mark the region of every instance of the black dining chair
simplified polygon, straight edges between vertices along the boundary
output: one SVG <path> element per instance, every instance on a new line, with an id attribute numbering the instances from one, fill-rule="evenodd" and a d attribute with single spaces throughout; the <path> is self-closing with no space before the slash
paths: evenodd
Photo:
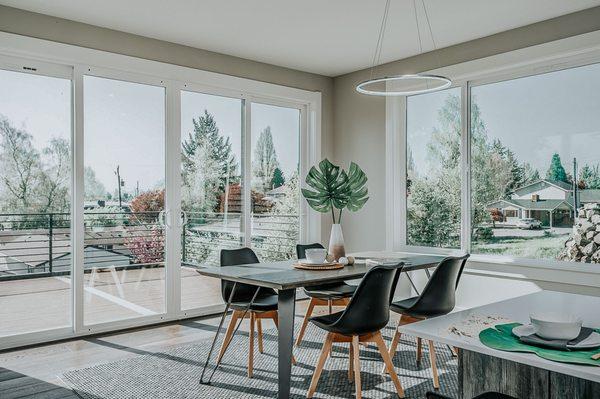
<path id="1" fill-rule="evenodd" d="M 325 284 L 321 285 L 305 287 L 304 292 L 310 299 L 296 342 L 296 346 L 299 346 L 302 341 L 304 335 L 310 318 L 316 306 L 328 306 L 329 314 L 331 314 L 334 306 L 347 306 L 351 296 L 355 293 L 356 287 L 342 282 L 337 283 Z M 296 247 L 298 259 L 305 259 L 305 254 L 307 249 L 325 249 L 319 242 L 312 244 L 298 244 Z"/>
<path id="2" fill-rule="evenodd" d="M 231 301 L 232 315 L 216 362 L 219 364 L 227 349 L 235 333 L 238 320 L 250 318 L 249 337 L 248 368 L 247 373 L 249 378 L 252 378 L 253 373 L 255 324 L 258 331 L 258 351 L 263 354 L 262 319 L 270 319 L 278 326 L 278 295 L 273 289 L 228 281 L 222 279 L 221 284 L 222 299 L 226 302 Z M 249 247 L 231 250 L 221 250 L 220 257 L 221 267 L 259 263 L 259 259 Z"/>
<path id="3" fill-rule="evenodd" d="M 458 257 L 446 257 L 437 266 L 420 295 L 392 303 L 390 307 L 392 311 L 401 315 L 388 353 L 393 360 L 401 335 L 398 327 L 422 320 L 447 314 L 455 308 L 455 293 L 469 254 Z M 432 340 L 428 340 L 429 354 L 434 386 L 438 390 L 439 385 L 434 344 Z M 421 338 L 417 339 L 417 362 L 421 357 Z"/>
<path id="4" fill-rule="evenodd" d="M 311 318 L 310 321 L 318 327 L 328 332 L 306 397 L 311 398 L 314 394 L 325 363 L 329 355 L 331 347 L 334 342 L 350 342 L 350 349 L 348 377 L 351 382 L 354 373 L 356 397 L 361 398 L 360 364 L 359 357 L 360 343 L 375 342 L 395 386 L 399 398 L 404 398 L 404 392 L 393 365 L 380 331 L 387 325 L 390 316 L 389 312 L 392 299 L 403 264 L 393 265 L 383 265 L 376 266 L 367 272 L 360 283 L 345 310 L 335 313 Z"/>
<path id="5" fill-rule="evenodd" d="M 516 399 L 514 397 L 500 393 L 496 392 L 487 392 L 476 396 L 472 399 Z M 426 392 L 426 399 L 454 399 L 447 396 L 432 392 Z"/>

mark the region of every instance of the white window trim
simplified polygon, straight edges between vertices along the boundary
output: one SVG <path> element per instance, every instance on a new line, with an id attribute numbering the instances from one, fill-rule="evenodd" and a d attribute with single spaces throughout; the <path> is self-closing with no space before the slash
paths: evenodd
<path id="1" fill-rule="evenodd" d="M 242 78 L 123 55 L 7 33 L 0 31 L 0 68 L 71 79 L 73 88 L 73 125 L 72 134 L 73 174 L 72 178 L 73 256 L 75 264 L 83 264 L 83 258 L 83 229 L 83 75 L 93 75 L 165 87 L 166 126 L 165 155 L 166 169 L 164 173 L 170 187 L 180 182 L 179 164 L 173 161 L 179 158 L 180 136 L 180 90 L 187 87 L 191 90 L 218 95 L 245 99 L 247 113 L 252 101 L 294 108 L 301 110 L 300 175 L 304 177 L 310 166 L 321 160 L 321 93 Z M 75 267 L 72 273 L 72 326 L 32 332 L 0 338 L 0 350 L 9 348 L 61 339 L 70 338 L 216 313 L 222 309 L 223 304 L 194 309 L 182 310 L 180 304 L 181 292 L 180 267 L 166 267 L 165 313 L 161 314 L 92 325 L 83 325 L 83 269 Z M 166 265 L 180 264 L 180 245 L 175 238 L 181 227 L 174 216 L 179 214 L 180 202 L 179 192 L 167 189 L 166 208 L 168 212 L 167 219 L 173 227 L 166 241 L 167 254 Z M 301 219 L 300 239 L 304 242 L 321 242 L 321 215 L 309 211 L 303 200 L 300 211 Z M 37 71 L 23 70 L 24 65 L 39 69 Z M 246 132 L 250 131 L 248 118 Z"/>
<path id="2" fill-rule="evenodd" d="M 387 250 L 423 253 L 452 254 L 459 252 L 469 252 L 471 248 L 470 177 L 470 89 L 474 86 L 567 69 L 600 62 L 600 31 L 581 35 L 442 68 L 426 72 L 453 77 L 453 87 L 461 87 L 461 111 L 463 132 L 461 139 L 461 250 L 406 245 L 406 215 L 407 203 L 406 194 L 406 97 L 386 97 L 386 187 L 392 188 L 386 194 L 386 216 Z M 508 265 L 522 269 L 526 268 L 577 273 L 600 274 L 597 265 L 553 260 L 522 258 L 507 255 L 501 256 L 477 254 L 470 257 L 470 263 Z M 548 281 L 567 282 L 548 275 Z"/>

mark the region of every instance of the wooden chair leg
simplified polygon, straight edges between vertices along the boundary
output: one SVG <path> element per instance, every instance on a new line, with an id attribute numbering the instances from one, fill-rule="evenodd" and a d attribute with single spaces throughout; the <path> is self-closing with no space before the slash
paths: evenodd
<path id="1" fill-rule="evenodd" d="M 310 302 L 307 309 L 303 322 L 296 341 L 296 346 L 299 346 L 302 340 L 309 322 L 309 318 L 310 318 L 314 309 L 316 301 L 314 298 L 311 298 Z"/>
<path id="2" fill-rule="evenodd" d="M 386 368 L 394 384 L 399 398 L 404 398 L 404 392 L 402 386 L 396 373 L 394 367 L 392 360 L 388 352 L 383 339 L 381 333 L 377 333 L 374 337 L 375 342 L 383 359 Z"/>
<path id="3" fill-rule="evenodd" d="M 317 385 L 330 350 L 333 340 L 333 333 L 328 333 L 324 344 L 317 364 L 311 382 L 307 395 L 307 398 L 312 398 L 316 390 Z"/>
<path id="4" fill-rule="evenodd" d="M 360 351 L 359 340 L 359 336 L 353 336 L 352 339 L 353 350 L 354 366 L 355 387 L 356 395 L 356 399 L 360 399 L 362 398 L 360 370 L 359 349 Z"/>
<path id="5" fill-rule="evenodd" d="M 332 314 L 333 312 L 333 301 L 332 299 L 328 299 L 328 310 L 329 314 Z"/>
<path id="6" fill-rule="evenodd" d="M 257 329 L 258 347 L 259 353 L 263 354 L 262 353 L 264 352 L 263 347 L 263 338 L 262 327 L 262 323 L 260 318 L 258 318 L 257 320 L 256 318 Z"/>
<path id="7" fill-rule="evenodd" d="M 248 365 L 247 375 L 251 379 L 253 375 L 254 341 L 255 318 L 255 312 L 250 312 L 250 318 L 249 341 Z"/>
<path id="8" fill-rule="evenodd" d="M 353 380 L 353 375 L 354 369 L 353 365 L 354 359 L 354 351 L 352 342 L 350 342 L 349 345 L 349 361 L 348 378 L 349 382 L 352 382 Z"/>
<path id="9" fill-rule="evenodd" d="M 433 384 L 435 389 L 439 389 L 440 386 L 439 383 L 438 373 L 436 364 L 436 360 L 435 349 L 433 341 L 429 340 L 428 341 L 430 362 L 433 376 Z"/>
<path id="10" fill-rule="evenodd" d="M 219 363 L 224 355 L 232 339 L 233 334 L 237 321 L 239 318 L 239 312 L 235 310 L 232 314 L 231 319 L 227 328 L 221 348 L 217 359 L 217 363 Z"/>
<path id="11" fill-rule="evenodd" d="M 422 357 L 422 339 L 418 337 L 417 340 L 416 360 L 416 361 L 418 365 L 421 361 Z"/>
<path id="12" fill-rule="evenodd" d="M 396 330 L 394 336 L 390 345 L 389 352 L 389 356 L 392 360 L 397 350 L 397 347 L 400 341 L 401 337 L 401 333 L 398 328 L 400 325 L 400 320 L 397 325 Z M 382 368 L 382 373 L 386 373 L 387 369 L 384 364 L 383 370 Z"/>

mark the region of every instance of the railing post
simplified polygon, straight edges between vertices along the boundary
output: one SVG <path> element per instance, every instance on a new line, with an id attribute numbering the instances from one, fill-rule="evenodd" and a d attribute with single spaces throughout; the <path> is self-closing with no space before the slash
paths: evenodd
<path id="1" fill-rule="evenodd" d="M 49 239 L 48 244 L 49 266 L 49 270 L 50 274 L 52 274 L 53 264 L 53 214 L 49 212 L 48 217 L 48 235 Z"/>

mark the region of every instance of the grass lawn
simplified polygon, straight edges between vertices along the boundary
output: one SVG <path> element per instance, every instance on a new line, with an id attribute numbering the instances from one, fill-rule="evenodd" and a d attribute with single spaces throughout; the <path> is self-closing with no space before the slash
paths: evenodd
<path id="1" fill-rule="evenodd" d="M 541 236 L 512 236 L 494 237 L 488 240 L 477 240 L 472 243 L 472 253 L 483 254 L 511 255 L 517 257 L 540 259 L 555 259 L 564 247 L 564 243 L 568 240 L 569 234 L 562 234 L 551 233 Z"/>

